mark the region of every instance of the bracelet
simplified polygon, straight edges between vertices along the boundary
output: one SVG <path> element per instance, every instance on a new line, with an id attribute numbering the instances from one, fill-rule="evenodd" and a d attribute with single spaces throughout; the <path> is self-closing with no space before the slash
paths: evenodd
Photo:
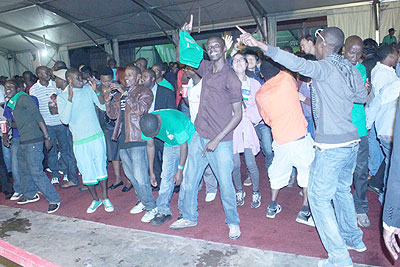
<path id="1" fill-rule="evenodd" d="M 101 94 L 101 92 L 96 93 L 97 96 L 100 96 Z"/>
<path id="2" fill-rule="evenodd" d="M 184 166 L 178 165 L 178 169 L 183 170 L 184 170 Z"/>

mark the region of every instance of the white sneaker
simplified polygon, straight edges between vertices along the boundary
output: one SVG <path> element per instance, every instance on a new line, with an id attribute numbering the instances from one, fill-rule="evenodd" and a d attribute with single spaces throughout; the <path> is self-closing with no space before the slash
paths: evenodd
<path id="1" fill-rule="evenodd" d="M 155 208 L 151 210 L 146 211 L 145 215 L 141 218 L 141 221 L 147 223 L 151 221 L 155 216 L 158 212 L 157 206 L 156 208 Z"/>
<path id="2" fill-rule="evenodd" d="M 229 237 L 231 240 L 235 240 L 239 239 L 239 238 L 241 235 L 240 226 L 238 225 L 231 224 L 227 225 L 229 226 Z"/>
<path id="3" fill-rule="evenodd" d="M 10 200 L 15 201 L 20 199 L 23 195 L 23 194 L 15 192 L 10 199 Z"/>
<path id="4" fill-rule="evenodd" d="M 45 171 L 48 171 L 46 172 L 52 173 L 51 169 L 50 168 L 46 168 Z"/>
<path id="5" fill-rule="evenodd" d="M 139 201 L 130 211 L 131 214 L 138 214 L 144 211 L 145 210 L 145 206 L 142 204 L 143 203 Z"/>
<path id="6" fill-rule="evenodd" d="M 63 181 L 69 181 L 67 174 L 65 174 L 63 178 Z"/>
<path id="7" fill-rule="evenodd" d="M 57 177 L 53 177 L 51 180 L 51 184 L 59 184 L 59 179 Z"/>
<path id="8" fill-rule="evenodd" d="M 197 222 L 195 222 L 181 218 L 182 219 L 179 219 L 172 224 L 170 225 L 170 229 L 176 230 L 190 227 L 194 227 L 197 226 Z"/>
<path id="9" fill-rule="evenodd" d="M 207 193 L 206 196 L 205 200 L 206 202 L 210 202 L 214 200 L 216 197 L 216 193 Z"/>

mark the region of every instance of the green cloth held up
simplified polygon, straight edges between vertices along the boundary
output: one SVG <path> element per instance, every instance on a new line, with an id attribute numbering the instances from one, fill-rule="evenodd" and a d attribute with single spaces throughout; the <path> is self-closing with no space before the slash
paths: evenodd
<path id="1" fill-rule="evenodd" d="M 198 68 L 203 58 L 203 50 L 196 42 L 190 34 L 186 31 L 180 31 L 179 34 L 180 61 L 183 64 L 196 68 Z"/>

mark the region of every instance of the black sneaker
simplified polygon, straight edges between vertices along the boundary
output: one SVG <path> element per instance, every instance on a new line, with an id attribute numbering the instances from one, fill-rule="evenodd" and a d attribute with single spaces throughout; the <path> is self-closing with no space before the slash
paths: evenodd
<path id="1" fill-rule="evenodd" d="M 157 213 L 155 217 L 150 221 L 150 224 L 155 226 L 162 225 L 163 223 L 172 219 L 172 215 L 170 214 L 166 215 L 161 213 Z"/>
<path id="2" fill-rule="evenodd" d="M 268 205 L 266 217 L 271 219 L 275 218 L 276 214 L 280 213 L 282 209 L 282 208 L 278 203 L 275 208 L 273 208 L 269 206 Z"/>
<path id="3" fill-rule="evenodd" d="M 31 199 L 26 199 L 25 196 L 20 200 L 16 203 L 21 205 L 24 204 L 36 202 L 40 200 L 40 198 L 39 194 L 35 194 L 33 198 Z"/>
<path id="4" fill-rule="evenodd" d="M 60 203 L 55 203 L 53 204 L 49 204 L 49 207 L 47 213 L 50 213 L 48 214 L 56 212 L 59 208 L 60 207 Z"/>

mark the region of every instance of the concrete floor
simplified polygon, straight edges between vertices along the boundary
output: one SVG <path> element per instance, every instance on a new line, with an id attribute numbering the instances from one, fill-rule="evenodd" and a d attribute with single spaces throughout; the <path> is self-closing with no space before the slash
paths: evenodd
<path id="1" fill-rule="evenodd" d="M 207 266 L 316 266 L 319 259 L 315 258 L 230 245 L 155 233 L 113 226 L 66 217 L 52 215 L 26 210 L 0 206 L 0 238 L 3 240 L 60 266 L 83 266 L 87 267 L 110 266 L 192 266 L 200 267 Z"/>

